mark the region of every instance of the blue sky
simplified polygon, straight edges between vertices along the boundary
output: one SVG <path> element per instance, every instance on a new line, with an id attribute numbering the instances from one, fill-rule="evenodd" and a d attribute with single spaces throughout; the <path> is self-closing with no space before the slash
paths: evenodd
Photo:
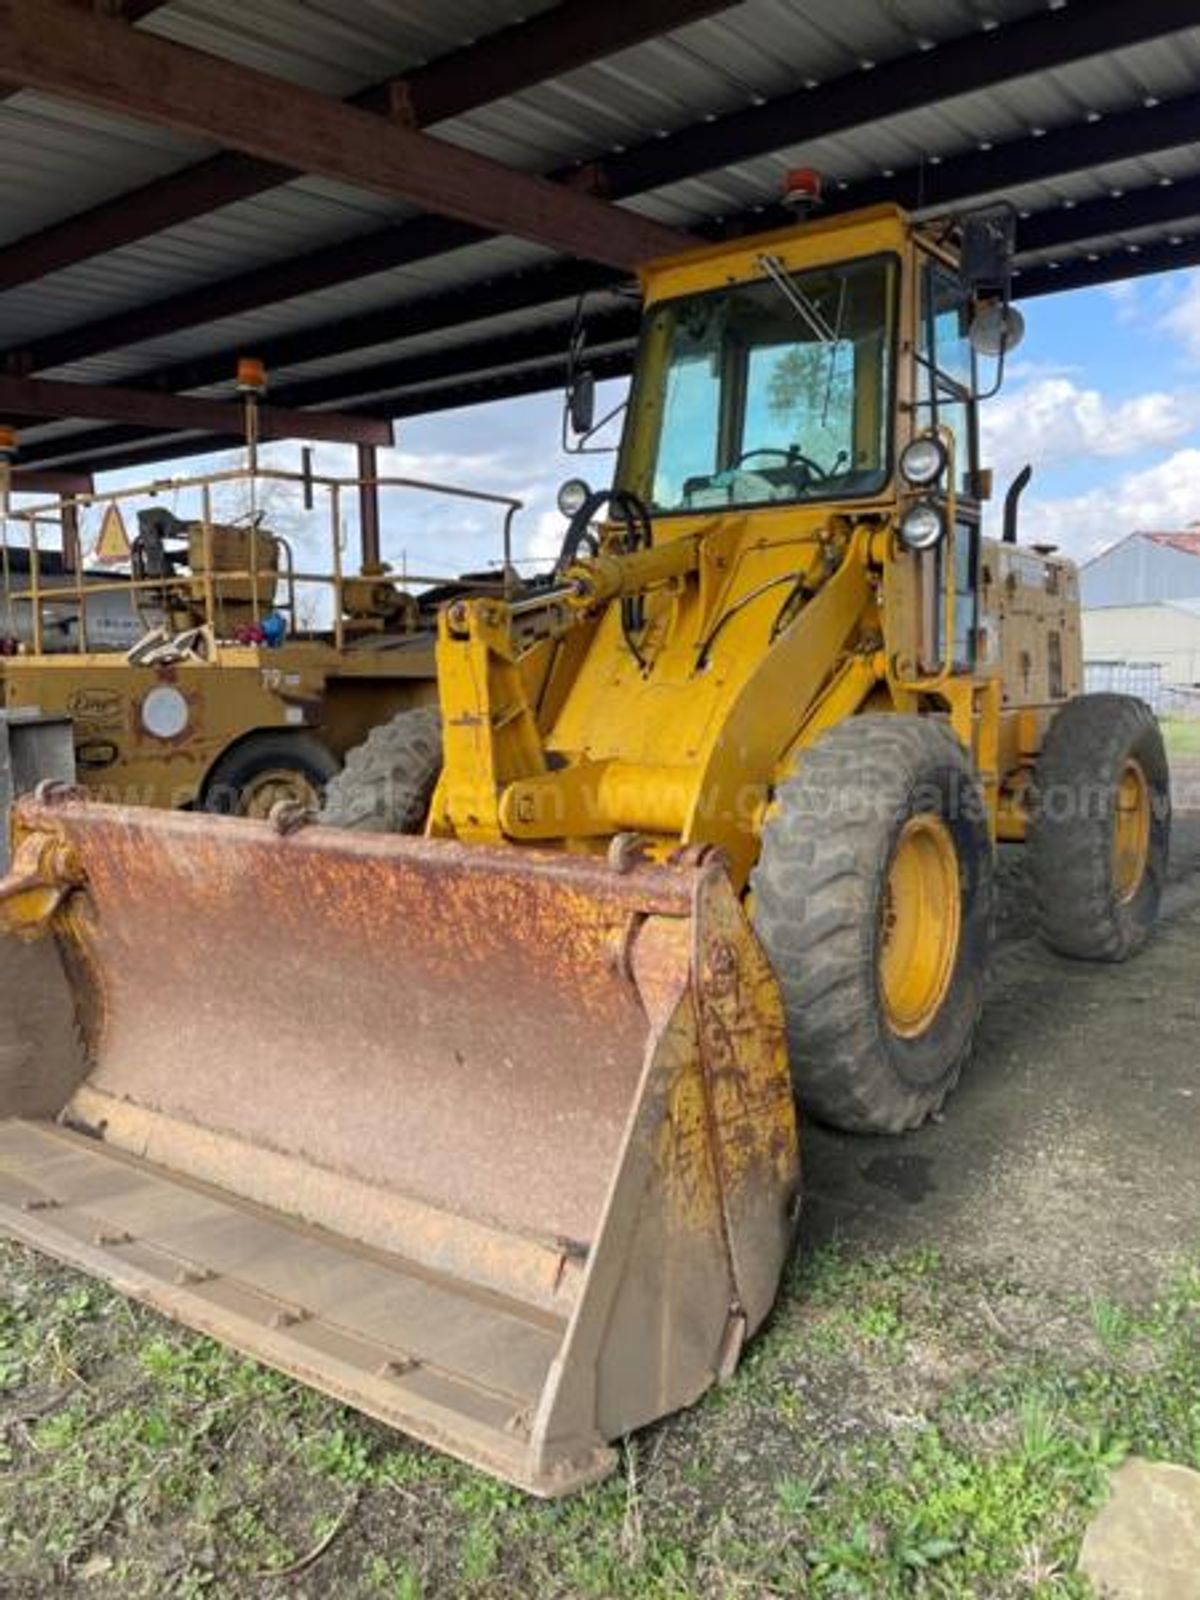
<path id="1" fill-rule="evenodd" d="M 1200 519 L 1200 269 L 1033 300 L 1024 307 L 1028 328 L 1026 341 L 1011 362 L 1004 392 L 985 407 L 985 450 L 996 471 L 996 515 L 1008 481 L 1029 460 L 1035 473 L 1025 500 L 1023 538 L 1053 541 L 1080 559 L 1138 527 L 1181 527 Z M 530 500 L 524 538 L 542 554 L 552 547 L 557 527 L 552 501 L 558 481 L 578 470 L 600 483 L 609 467 L 608 457 L 570 461 L 558 451 L 559 402 L 545 396 L 402 423 L 399 442 L 406 457 L 435 460 L 440 468 L 477 459 L 483 446 L 490 460 L 478 463 L 482 477 L 491 469 Z"/>
<path id="2" fill-rule="evenodd" d="M 1200 520 L 1200 269 L 1035 300 L 1025 306 L 1028 336 L 1011 363 L 1004 392 L 985 407 L 985 456 L 997 470 L 994 516 L 1011 477 L 1029 460 L 1035 475 L 1023 506 L 1022 538 L 1056 543 L 1081 560 L 1136 528 L 1178 528 Z M 556 552 L 564 526 L 554 507 L 557 488 L 565 477 L 580 474 L 601 485 L 611 472 L 611 456 L 570 457 L 561 451 L 561 399 L 547 394 L 405 421 L 397 426 L 397 450 L 383 453 L 383 471 L 493 490 L 525 501 L 517 526 L 518 554 L 546 558 Z M 500 516 L 399 490 L 384 499 L 385 543 L 393 563 L 437 573 L 479 568 L 498 558 Z M 312 558 L 327 542 L 310 520 L 291 510 L 292 534 Z M 335 473 L 352 473 L 352 452 L 326 447 L 318 451 L 318 466 Z M 599 402 L 606 408 L 622 399 L 624 385 L 602 385 Z M 299 456 L 291 447 L 273 447 L 274 458 L 291 466 Z M 121 474 L 125 483 L 148 474 Z"/>
<path id="3" fill-rule="evenodd" d="M 1027 459 L 1036 472 L 1026 499 L 1024 537 L 1055 540 L 1073 555 L 1083 558 L 1137 528 L 1181 527 L 1200 519 L 1200 271 L 1192 270 L 1031 301 L 1024 307 L 1029 333 L 1011 366 L 1004 393 L 985 409 L 984 442 L 997 472 L 998 493 Z"/>

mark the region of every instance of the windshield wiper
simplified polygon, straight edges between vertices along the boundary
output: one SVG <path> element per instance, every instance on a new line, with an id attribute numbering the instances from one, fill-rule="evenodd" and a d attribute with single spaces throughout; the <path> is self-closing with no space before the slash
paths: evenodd
<path id="1" fill-rule="evenodd" d="M 781 260 L 775 256 L 763 254 L 758 257 L 758 263 L 795 312 L 820 342 L 829 343 L 836 340 L 837 332 L 826 320 L 818 307 L 805 293 L 791 276 Z"/>
<path id="2" fill-rule="evenodd" d="M 847 293 L 847 280 L 842 276 L 840 283 L 836 326 L 830 324 L 813 300 L 803 291 L 778 256 L 763 254 L 758 257 L 758 263 L 795 312 L 819 341 L 831 347 L 822 418 L 822 427 L 827 423 L 832 396 L 843 327 Z"/>

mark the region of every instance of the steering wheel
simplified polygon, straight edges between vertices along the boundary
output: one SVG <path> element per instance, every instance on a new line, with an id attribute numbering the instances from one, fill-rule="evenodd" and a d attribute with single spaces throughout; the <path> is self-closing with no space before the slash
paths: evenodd
<path id="1" fill-rule="evenodd" d="M 630 551 L 649 547 L 652 542 L 650 511 L 639 497 L 627 490 L 595 490 L 574 514 L 568 526 L 555 570 L 561 575 L 574 563 L 585 548 L 590 556 L 598 553 L 598 542 L 591 530 L 591 524 L 605 505 L 610 505 L 614 514 L 626 526 L 625 548 Z"/>
<path id="2" fill-rule="evenodd" d="M 604 505 L 609 505 L 613 513 L 625 526 L 626 532 L 622 547 L 628 552 L 650 548 L 653 536 L 649 509 L 638 496 L 628 491 L 616 489 L 594 491 L 570 520 L 555 573 L 561 576 L 576 561 L 585 544 L 593 555 L 598 553 L 598 541 L 589 527 Z M 622 634 L 628 649 L 641 670 L 645 673 L 650 669 L 638 643 L 638 637 L 645 625 L 645 601 L 643 595 L 622 597 L 620 608 Z"/>
<path id="3" fill-rule="evenodd" d="M 811 476 L 821 482 L 830 476 L 829 471 L 814 460 L 793 447 L 785 448 L 768 447 L 749 450 L 740 455 L 733 464 L 735 470 L 756 457 L 767 456 L 781 458 L 788 467 L 803 465 Z"/>

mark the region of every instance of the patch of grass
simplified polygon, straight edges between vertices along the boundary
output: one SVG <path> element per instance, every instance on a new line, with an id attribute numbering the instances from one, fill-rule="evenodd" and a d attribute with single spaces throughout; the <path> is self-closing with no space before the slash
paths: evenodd
<path id="1" fill-rule="evenodd" d="M 400 1437 L 13 1247 L 0 1247 L 0 1543 L 13 1596 L 270 1596 L 292 1592 L 418 1600 L 447 1596 L 684 1600 L 773 1597 L 1039 1596 L 1071 1600 L 1087 1592 L 1074 1570 L 1079 1538 L 1113 1468 L 1129 1451 L 1200 1467 L 1200 1265 L 1186 1265 L 1143 1307 L 1098 1297 L 1083 1302 L 946 1265 L 928 1251 L 870 1260 L 843 1250 L 818 1251 L 792 1272 L 778 1311 L 733 1382 L 690 1412 L 629 1442 L 614 1478 L 568 1500 L 544 1505 Z"/>
<path id="2" fill-rule="evenodd" d="M 1177 717 L 1167 717 L 1160 720 L 1165 743 L 1171 756 L 1200 756 L 1200 719 Z"/>

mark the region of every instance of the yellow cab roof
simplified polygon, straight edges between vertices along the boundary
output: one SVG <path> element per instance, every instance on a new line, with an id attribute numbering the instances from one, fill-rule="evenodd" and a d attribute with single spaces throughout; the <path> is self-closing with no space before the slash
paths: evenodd
<path id="1" fill-rule="evenodd" d="M 907 213 L 893 204 L 883 204 L 823 219 L 811 218 L 765 233 L 703 245 L 679 254 L 646 262 L 639 271 L 645 303 L 649 304 L 763 277 L 759 258 L 767 251 L 791 271 L 856 257 L 898 251 L 909 237 L 910 225 Z"/>

